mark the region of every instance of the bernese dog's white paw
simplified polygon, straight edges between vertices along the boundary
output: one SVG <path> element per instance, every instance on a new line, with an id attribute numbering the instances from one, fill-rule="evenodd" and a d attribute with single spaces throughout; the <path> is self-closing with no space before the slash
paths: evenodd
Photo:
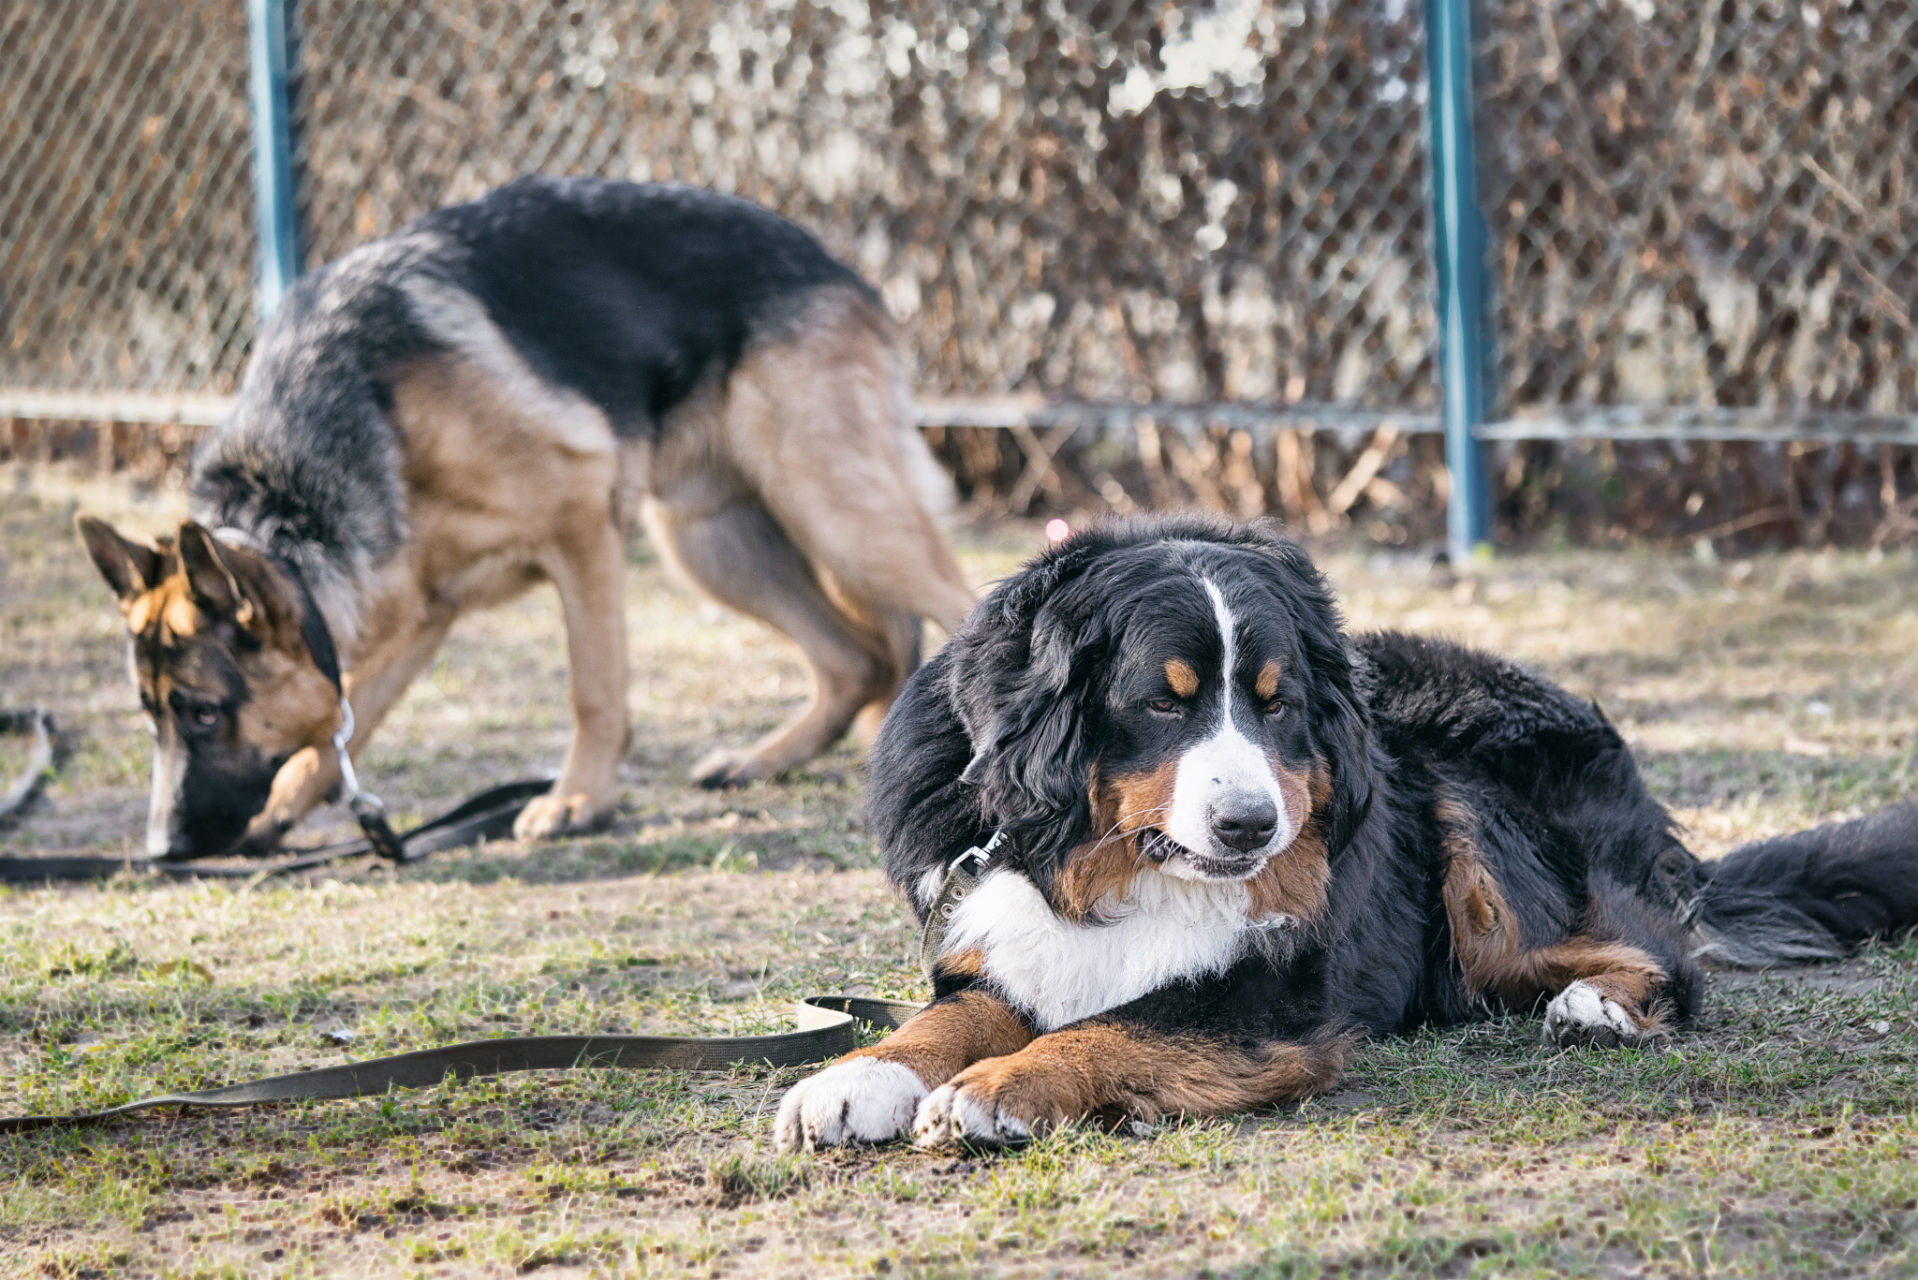
<path id="1" fill-rule="evenodd" d="M 912 1128 L 915 1145 L 927 1148 L 958 1144 L 986 1147 L 1018 1145 L 1032 1138 L 1032 1126 L 997 1104 L 976 1096 L 964 1087 L 946 1084 L 933 1091 L 919 1104 Z"/>
<path id="2" fill-rule="evenodd" d="M 1551 1000 L 1546 1009 L 1543 1028 L 1543 1039 L 1548 1046 L 1559 1048 L 1591 1046 L 1608 1048 L 1638 1044 L 1645 1034 L 1637 1017 L 1623 1005 L 1604 995 L 1595 985 L 1580 979 L 1570 984 Z"/>
<path id="3" fill-rule="evenodd" d="M 916 1073 L 900 1064 L 863 1056 L 837 1063 L 795 1085 L 782 1100 L 775 1125 L 776 1146 L 780 1152 L 856 1143 L 881 1143 L 905 1136 L 928 1089 Z"/>

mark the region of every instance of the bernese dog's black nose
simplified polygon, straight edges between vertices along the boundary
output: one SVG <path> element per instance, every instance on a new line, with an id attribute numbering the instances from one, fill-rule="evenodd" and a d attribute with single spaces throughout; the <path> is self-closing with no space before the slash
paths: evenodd
<path id="1" fill-rule="evenodd" d="M 1275 803 L 1268 795 L 1252 792 L 1241 792 L 1224 797 L 1214 803 L 1209 813 L 1212 835 L 1224 846 L 1242 852 L 1248 852 L 1264 847 L 1271 839 L 1276 828 L 1278 814 Z"/>

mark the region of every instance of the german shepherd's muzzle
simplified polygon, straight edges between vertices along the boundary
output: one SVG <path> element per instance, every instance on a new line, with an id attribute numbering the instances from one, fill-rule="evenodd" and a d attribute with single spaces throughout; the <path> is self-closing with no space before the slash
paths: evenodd
<path id="1" fill-rule="evenodd" d="M 338 668 L 325 625 L 294 572 L 259 553 L 222 544 L 198 524 L 184 523 L 177 536 L 152 548 L 123 538 L 103 522 L 83 516 L 78 521 L 80 536 L 117 597 L 130 634 L 133 673 L 157 748 L 146 841 L 148 855 L 164 859 L 235 852 L 254 817 L 265 808 L 278 772 L 302 748 L 324 749 L 339 718 Z M 264 850 L 278 837 L 276 831 L 251 843 Z"/>

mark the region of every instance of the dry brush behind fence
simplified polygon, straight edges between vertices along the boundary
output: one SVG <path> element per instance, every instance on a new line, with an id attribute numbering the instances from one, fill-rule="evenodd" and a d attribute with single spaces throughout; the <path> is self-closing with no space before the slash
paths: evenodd
<path id="1" fill-rule="evenodd" d="M 933 400 L 1012 394 L 1103 407 L 1074 432 L 1039 416 L 1015 430 L 938 426 L 934 442 L 980 510 L 1088 510 L 1186 502 L 1415 543 L 1437 534 L 1446 478 L 1428 429 L 1434 412 L 1418 5 L 1232 1 L 1193 7 L 1078 0 L 873 8 L 847 0 L 674 0 L 670 3 L 299 0 L 298 175 L 311 263 L 531 169 L 693 182 L 738 192 L 795 216 L 874 281 L 901 322 L 920 395 Z M 1492 227 L 1496 412 L 1585 422 L 1603 408 L 1749 410 L 1786 424 L 1841 412 L 1918 413 L 1910 352 L 1918 240 L 1911 0 L 1816 0 L 1810 4 L 1483 1 L 1478 7 L 1480 193 Z M 9 385 L 219 394 L 233 388 L 253 326 L 243 16 L 239 0 L 142 6 L 78 0 L 15 6 L 0 20 L 0 312 Z M 1844 445 L 1500 443 L 1494 463 L 1506 536 L 1710 533 L 1774 542 L 1897 535 L 1918 485 L 1905 450 Z M 13 426 L 0 452 L 111 458 L 139 448 L 123 429 Z"/>

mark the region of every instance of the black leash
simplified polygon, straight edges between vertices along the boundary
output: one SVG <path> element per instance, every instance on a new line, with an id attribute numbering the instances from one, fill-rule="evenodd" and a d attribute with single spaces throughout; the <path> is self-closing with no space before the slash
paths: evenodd
<path id="1" fill-rule="evenodd" d="M 269 862 L 239 863 L 197 860 L 177 861 L 89 856 L 55 857 L 0 857 L 0 883 L 37 883 L 107 878 L 125 871 L 143 871 L 165 876 L 240 879 L 262 879 L 276 875 L 314 869 L 341 860 L 375 852 L 397 866 L 417 862 L 432 853 L 509 835 L 516 817 L 528 801 L 550 789 L 551 779 L 525 779 L 497 786 L 478 793 L 448 813 L 400 834 L 392 831 L 381 810 L 374 813 L 384 837 L 378 839 L 358 807 L 354 810 L 368 838 L 309 849 Z"/>
<path id="2" fill-rule="evenodd" d="M 464 1079 L 525 1071 L 594 1068 L 713 1070 L 759 1061 L 777 1067 L 826 1061 L 851 1051 L 858 1044 L 855 1023 L 896 1029 L 923 1006 L 913 1003 L 833 994 L 807 997 L 796 1006 L 797 1031 L 747 1037 L 593 1036 L 538 1036 L 476 1041 L 192 1092 L 154 1096 L 93 1113 L 0 1117 L 0 1134 L 97 1123 L 160 1106 L 223 1108 L 275 1102 L 338 1099 L 382 1095 L 395 1088 L 433 1086 L 450 1077 Z"/>
<path id="3" fill-rule="evenodd" d="M 797 1031 L 752 1037 L 542 1036 L 476 1041 L 188 1093 L 155 1096 L 97 1112 L 0 1118 L 0 1134 L 97 1123 L 158 1106 L 240 1107 L 272 1102 L 335 1099 L 381 1095 L 394 1088 L 431 1086 L 450 1076 L 461 1079 L 531 1070 L 593 1068 L 712 1070 L 758 1061 L 777 1067 L 826 1061 L 851 1051 L 857 1044 L 856 1023 L 896 1030 L 924 1006 L 915 1003 L 840 995 L 806 997 L 796 1007 Z M 1006 837 L 997 832 L 983 847 L 970 848 L 951 863 L 921 933 L 920 950 L 927 973 L 940 953 L 947 926 L 959 903 L 977 886 Z M 446 822 L 484 797 L 478 797 L 440 821 Z"/>

